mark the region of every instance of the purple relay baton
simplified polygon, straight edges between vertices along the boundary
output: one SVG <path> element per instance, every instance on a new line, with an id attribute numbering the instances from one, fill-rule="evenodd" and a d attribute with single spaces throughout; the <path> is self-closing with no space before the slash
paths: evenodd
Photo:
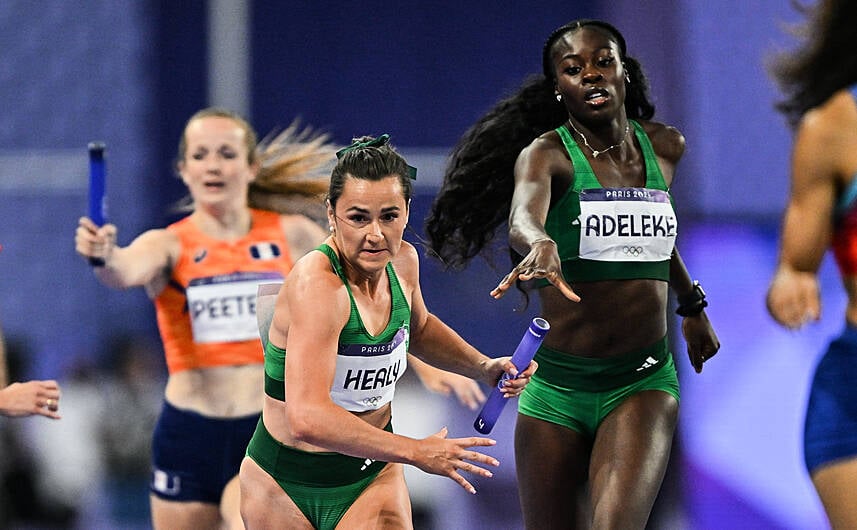
<path id="1" fill-rule="evenodd" d="M 524 371 L 529 365 L 551 326 L 544 318 L 536 317 L 532 321 L 512 356 L 511 361 L 519 371 Z M 507 401 L 501 391 L 504 381 L 512 378 L 509 374 L 504 373 L 492 391 L 474 423 L 474 429 L 483 434 L 488 434 L 493 428 Z"/>

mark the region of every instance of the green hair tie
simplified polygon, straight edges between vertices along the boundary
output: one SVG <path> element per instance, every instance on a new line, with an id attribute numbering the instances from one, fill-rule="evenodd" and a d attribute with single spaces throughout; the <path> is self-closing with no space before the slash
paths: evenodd
<path id="1" fill-rule="evenodd" d="M 363 141 L 355 141 L 350 145 L 336 152 L 337 159 L 341 159 L 345 154 L 358 148 L 373 147 L 380 147 L 389 144 L 390 135 L 386 133 L 371 140 Z M 414 167 L 406 164 L 408 169 L 408 175 L 411 179 L 416 180 L 417 169 Z"/>

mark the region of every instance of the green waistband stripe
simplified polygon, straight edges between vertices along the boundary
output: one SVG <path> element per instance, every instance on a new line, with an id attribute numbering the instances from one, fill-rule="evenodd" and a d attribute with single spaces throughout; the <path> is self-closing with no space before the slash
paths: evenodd
<path id="1" fill-rule="evenodd" d="M 646 347 L 614 358 L 594 358 L 582 357 L 541 346 L 536 353 L 535 360 L 539 363 L 539 368 L 534 376 L 548 383 L 555 381 L 563 386 L 591 392 L 601 392 L 628 385 L 650 375 L 664 365 L 670 354 L 667 336 Z"/>
<path id="2" fill-rule="evenodd" d="M 328 487 L 348 485 L 377 473 L 385 466 L 386 462 L 358 458 L 333 452 L 310 452 L 297 449 L 282 444 L 268 432 L 261 417 L 247 449 L 247 454 L 272 476 L 279 481 L 312 486 Z M 384 430 L 393 432 L 391 421 Z"/>

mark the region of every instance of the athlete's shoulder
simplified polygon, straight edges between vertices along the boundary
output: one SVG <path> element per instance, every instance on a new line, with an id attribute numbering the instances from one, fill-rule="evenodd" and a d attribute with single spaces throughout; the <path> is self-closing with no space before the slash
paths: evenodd
<path id="1" fill-rule="evenodd" d="M 857 103 L 849 90 L 844 89 L 835 93 L 822 104 L 806 112 L 798 126 L 799 132 L 816 139 L 821 143 L 837 140 L 841 135 L 857 131 Z"/>
<path id="2" fill-rule="evenodd" d="M 657 156 L 675 163 L 681 158 L 684 153 L 686 144 L 685 137 L 676 127 L 662 123 L 653 121 L 641 121 L 639 122 L 650 141 Z"/>
<path id="3" fill-rule="evenodd" d="M 312 250 L 300 258 L 286 277 L 284 283 L 284 287 L 289 297 L 290 303 L 305 307 L 322 306 L 329 304 L 339 299 L 347 300 L 347 291 L 345 285 L 334 269 L 327 255 L 319 250 Z"/>
<path id="4" fill-rule="evenodd" d="M 567 175 L 572 173 L 572 167 L 570 157 L 561 137 L 554 129 L 544 133 L 535 139 L 521 151 L 516 161 L 515 168 L 516 177 L 532 180 L 539 180 L 546 179 L 554 175 Z"/>
<path id="5" fill-rule="evenodd" d="M 553 154 L 557 152 L 565 152 L 564 144 L 561 137 L 556 130 L 549 130 L 535 138 L 522 150 L 522 154 L 525 153 L 532 155 L 541 156 Z"/>

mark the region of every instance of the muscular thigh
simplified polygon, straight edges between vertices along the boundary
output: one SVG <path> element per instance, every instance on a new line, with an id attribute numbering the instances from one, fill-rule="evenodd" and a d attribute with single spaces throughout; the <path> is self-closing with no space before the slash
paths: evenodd
<path id="1" fill-rule="evenodd" d="M 515 433 L 515 446 L 517 477 L 524 521 L 527 528 L 574 528 L 574 521 L 579 518 L 580 501 L 586 489 L 590 442 L 584 435 L 567 427 L 524 415 L 519 413 Z"/>
<path id="2" fill-rule="evenodd" d="M 603 511 L 602 516 L 611 518 L 614 523 L 616 517 L 626 518 L 624 523 L 636 527 L 644 525 L 661 485 L 669 458 L 678 414 L 678 402 L 671 394 L 657 390 L 647 390 L 630 396 L 614 409 L 604 420 L 597 431 L 593 447 L 589 474 L 592 505 Z"/>
<path id="3" fill-rule="evenodd" d="M 269 474 L 250 458 L 245 458 L 242 463 L 239 475 L 240 481 L 240 506 L 241 515 L 247 530 L 287 528 L 297 530 L 312 530 L 313 527 L 298 507 Z"/>
<path id="4" fill-rule="evenodd" d="M 354 502 L 344 515 L 337 526 L 338 529 L 362 528 L 385 529 L 413 529 L 411 506 L 408 490 L 405 482 L 403 466 L 399 464 L 388 464 Z"/>

